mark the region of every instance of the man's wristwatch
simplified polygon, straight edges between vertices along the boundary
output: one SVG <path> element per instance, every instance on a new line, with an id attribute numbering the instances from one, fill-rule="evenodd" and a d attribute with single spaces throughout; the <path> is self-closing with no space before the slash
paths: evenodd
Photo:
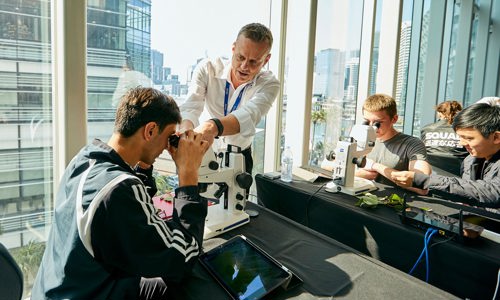
<path id="1" fill-rule="evenodd" d="M 217 118 L 211 118 L 213 119 L 209 119 L 214 122 L 217 127 L 218 131 L 218 133 L 216 137 L 222 136 L 224 129 L 224 127 L 220 120 Z"/>

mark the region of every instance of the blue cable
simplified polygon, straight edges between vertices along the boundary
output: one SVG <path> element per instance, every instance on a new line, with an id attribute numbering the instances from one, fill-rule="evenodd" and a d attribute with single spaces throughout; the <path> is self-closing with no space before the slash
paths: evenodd
<path id="1" fill-rule="evenodd" d="M 432 236 L 438 232 L 437 230 L 432 228 L 428 228 L 425 234 L 424 239 L 424 247 L 419 257 L 412 268 L 409 272 L 410 276 L 411 275 L 421 260 L 424 254 L 425 254 L 426 260 L 426 282 L 428 282 L 429 276 L 429 272 L 430 268 L 428 254 L 428 244 L 431 240 Z"/>
<path id="2" fill-rule="evenodd" d="M 424 241 L 424 248 L 421 253 L 411 270 L 409 272 L 410 276 L 411 275 L 418 264 L 422 258 L 425 252 L 425 248 L 427 237 L 431 230 L 431 228 L 428 228 L 426 234 L 425 232 Z"/>
<path id="3" fill-rule="evenodd" d="M 426 241 L 425 249 L 426 259 L 426 282 L 430 281 L 429 280 L 430 267 L 429 263 L 428 252 L 428 244 L 430 241 L 433 235 L 437 233 L 438 231 L 435 229 L 433 229 L 428 237 L 428 238 Z"/>

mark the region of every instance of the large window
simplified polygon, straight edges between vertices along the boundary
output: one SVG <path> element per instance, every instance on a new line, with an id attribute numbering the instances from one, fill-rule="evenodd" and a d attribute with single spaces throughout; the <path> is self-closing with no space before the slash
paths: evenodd
<path id="1" fill-rule="evenodd" d="M 240 28 L 248 23 L 257 22 L 270 26 L 270 6 L 271 0 L 243 1 L 244 0 L 204 1 L 190 0 L 184 1 L 166 0 L 157 0 L 152 2 L 151 41 L 151 48 L 155 50 L 152 63 L 153 69 L 157 73 L 149 75 L 155 78 L 163 78 L 154 82 L 155 87 L 160 89 L 173 96 L 179 104 L 182 104 L 185 100 L 193 69 L 201 59 L 221 57 L 231 58 L 232 45 Z M 254 161 L 254 172 L 262 172 L 264 155 L 265 118 L 259 123 L 252 148 Z M 271 60 L 278 59 L 279 41 L 275 40 L 273 47 Z M 200 121 L 208 119 L 207 114 L 202 114 Z M 236 9 L 236 7 L 245 7 L 245 9 Z M 205 20 L 200 22 L 195 20 Z"/>
<path id="2" fill-rule="evenodd" d="M 53 207 L 53 194 L 52 190 L 53 176 L 52 118 L 51 53 L 51 28 L 50 1 L 33 0 L 29 1 L 0 1 L 0 76 L 0 130 L 1 134 L 0 157 L 0 242 L 10 249 L 23 271 L 25 278 L 25 294 L 29 293 L 43 250 L 43 245 L 38 243 L 45 230 L 45 225 L 50 223 Z"/>
<path id="3" fill-rule="evenodd" d="M 494 13 L 498 7 L 498 1 L 484 0 L 442 1 L 436 0 L 405 1 L 400 40 L 400 61 L 407 61 L 406 83 L 399 79 L 401 68 L 398 72 L 398 80 L 397 97 L 405 107 L 404 132 L 419 136 L 421 127 L 436 120 L 434 111 L 429 109 L 441 102 L 448 100 L 457 100 L 465 106 L 469 106 L 484 96 L 498 95 L 498 55 L 498 46 L 496 34 L 492 29 L 491 24 L 497 18 Z M 412 18 L 405 17 L 410 6 L 408 2 L 412 2 Z M 409 49 L 408 60 L 404 57 Z M 492 65 L 497 66 L 493 68 L 488 67 Z"/>
<path id="4" fill-rule="evenodd" d="M 402 15 L 399 39 L 399 47 L 397 71 L 395 97 L 398 109 L 398 121 L 395 126 L 398 130 L 403 131 L 403 127 L 406 111 L 405 109 L 406 105 L 406 92 L 408 81 L 408 68 L 410 55 L 411 43 L 412 23 L 413 1 L 405 0 L 403 3 Z"/>
<path id="5" fill-rule="evenodd" d="M 122 1 L 88 1 L 88 111 L 89 141 L 96 137 L 106 141 L 112 133 L 115 109 L 120 98 L 128 88 L 139 86 L 153 86 L 174 97 L 180 105 L 185 99 L 192 72 L 198 61 L 206 57 L 231 57 L 231 46 L 240 28 L 247 23 L 258 22 L 269 25 L 270 9 L 270 0 L 255 1 L 243 11 L 234 10 L 235 1 L 203 2 L 191 0 L 187 1 L 140 0 Z M 265 124 L 264 118 L 259 125 L 253 148 L 255 170 L 260 173 L 263 168 Z M 166 152 L 158 162 L 158 167 L 165 172 L 176 172 Z M 191 20 L 209 20 L 202 26 Z M 246 1 L 239 1 L 244 6 Z"/>
<path id="6" fill-rule="evenodd" d="M 318 9 L 315 51 L 315 59 L 311 116 L 310 165 L 318 166 L 326 154 L 333 150 L 339 140 L 348 136 L 351 128 L 355 123 L 360 57 L 361 31 L 363 16 L 363 1 L 334 1 L 320 0 L 318 4 Z"/>
<path id="7" fill-rule="evenodd" d="M 120 87 L 124 89 L 128 87 L 127 83 L 118 80 L 129 70 L 134 73 L 132 64 L 138 60 L 135 56 L 127 56 L 127 12 L 130 2 L 122 1 L 87 1 L 87 92 L 88 124 L 89 142 L 96 137 L 105 141 L 110 137 L 113 128 L 116 105 L 123 90 L 117 90 L 117 85 L 120 81 Z M 146 46 L 149 50 L 149 38 Z"/>
<path id="8" fill-rule="evenodd" d="M 204 1 L 192 0 L 87 0 L 87 100 L 87 122 L 88 142 L 97 137 L 106 142 L 112 133 L 116 106 L 121 96 L 129 88 L 136 86 L 153 86 L 173 96 L 180 105 L 185 99 L 193 68 L 201 58 L 221 56 L 231 58 L 231 46 L 240 27 L 251 22 L 259 22 L 276 29 L 283 20 L 284 32 L 273 32 L 276 38 L 272 50 L 271 65 L 279 67 L 275 74 L 283 74 L 282 116 L 276 123 L 282 124 L 282 132 L 276 132 L 280 145 L 292 145 L 297 165 L 306 164 L 316 167 L 335 146 L 337 141 L 347 136 L 359 112 L 360 95 L 372 93 L 382 87 L 380 80 L 388 69 L 394 69 L 392 93 L 398 102 L 400 121 L 397 125 L 406 133 L 419 135 L 421 126 L 434 121 L 435 114 L 430 108 L 444 100 L 457 99 L 467 106 L 484 96 L 499 95 L 500 35 L 500 0 L 403 0 L 396 15 L 401 17 L 397 31 L 384 27 L 384 14 L 394 1 L 332 0 L 286 1 L 280 6 L 286 13 L 270 12 L 279 1 L 265 0 L 248 1 L 238 0 Z M 27 298 L 43 252 L 43 243 L 51 223 L 54 206 L 54 175 L 61 166 L 60 158 L 54 159 L 54 149 L 75 146 L 63 140 L 55 144 L 53 135 L 59 138 L 58 128 L 66 128 L 65 124 L 54 124 L 58 119 L 52 98 L 59 95 L 52 86 L 53 79 L 53 52 L 51 32 L 52 20 L 60 15 L 51 16 L 52 0 L 0 0 L 0 162 L 0 241 L 13 253 L 24 272 Z M 253 147 L 254 172 L 263 172 L 264 146 L 274 141 L 264 141 L 266 124 L 265 118 L 259 124 Z M 380 51 L 392 37 L 399 52 L 391 56 L 395 67 L 387 67 L 387 51 Z M 167 172 L 174 172 L 174 166 L 166 154 L 157 166 Z M 82 113 L 70 105 L 63 107 L 69 111 Z M 80 61 L 69 61 L 68 65 L 78 65 Z M 391 90 L 385 81 L 384 89 Z M 57 54 L 56 60 L 66 56 Z"/>

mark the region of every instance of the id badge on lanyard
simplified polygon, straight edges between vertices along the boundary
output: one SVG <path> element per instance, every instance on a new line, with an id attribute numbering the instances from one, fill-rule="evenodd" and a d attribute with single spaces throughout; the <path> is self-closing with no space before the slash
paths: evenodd
<path id="1" fill-rule="evenodd" d="M 228 112 L 229 93 L 230 88 L 230 84 L 227 80 L 226 82 L 225 90 L 224 105 L 224 116 L 227 116 Z M 244 91 L 246 87 L 246 85 L 240 92 L 239 94 L 229 113 L 233 112 L 239 105 L 240 102 Z"/>

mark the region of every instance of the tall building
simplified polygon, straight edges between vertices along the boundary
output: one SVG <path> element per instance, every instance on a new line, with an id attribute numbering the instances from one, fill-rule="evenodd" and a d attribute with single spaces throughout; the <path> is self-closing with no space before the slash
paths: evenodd
<path id="1" fill-rule="evenodd" d="M 88 97 L 88 142 L 96 138 L 106 141 L 109 137 L 113 127 L 115 110 L 120 99 L 127 89 L 137 86 L 151 86 L 150 80 L 151 74 L 151 40 L 150 36 L 151 10 L 151 0 L 88 0 L 87 5 L 87 43 L 88 59 L 87 63 Z"/>
<path id="2" fill-rule="evenodd" d="M 346 62 L 345 67 L 344 93 L 344 98 L 351 101 L 356 99 L 357 95 L 357 91 L 359 74 L 359 57 L 352 57 Z"/>
<path id="3" fill-rule="evenodd" d="M 401 27 L 399 51 L 398 62 L 397 77 L 396 90 L 396 100 L 399 108 L 404 108 L 405 104 L 406 96 L 406 85 L 408 73 L 409 57 L 410 53 L 411 39 L 411 22 L 407 21 L 402 23 Z"/>
<path id="4" fill-rule="evenodd" d="M 411 22 L 407 21 L 402 23 L 401 27 L 400 40 L 400 44 L 398 60 L 397 78 L 396 85 L 396 92 L 395 99 L 397 104 L 398 110 L 398 114 L 400 118 L 395 126 L 398 130 L 402 131 L 404 116 L 405 116 L 406 98 L 408 71 L 410 51 L 411 41 Z"/>
<path id="5" fill-rule="evenodd" d="M 129 54 L 132 69 L 142 73 L 151 78 L 151 0 L 128 0 L 126 13 L 127 13 L 126 25 L 127 29 L 126 48 L 128 56 Z"/>
<path id="6" fill-rule="evenodd" d="M 172 71 L 170 67 L 164 67 L 163 70 L 163 74 L 162 72 L 163 76 L 162 81 L 166 81 L 168 78 L 170 74 L 171 76 L 172 72 Z"/>
<path id="7" fill-rule="evenodd" d="M 119 96 L 113 97 L 120 76 L 128 67 L 127 63 L 126 40 L 126 3 L 124 0 L 120 1 L 107 1 L 89 0 L 87 3 L 87 90 L 89 141 L 95 138 L 99 138 L 107 140 L 109 133 L 104 124 L 110 124 L 114 119 L 114 110 L 119 100 Z"/>
<path id="8" fill-rule="evenodd" d="M 151 52 L 152 73 L 152 80 L 154 84 L 161 84 L 163 80 L 164 77 L 163 72 L 164 68 L 163 67 L 164 57 L 163 53 L 153 49 Z"/>
<path id="9" fill-rule="evenodd" d="M 0 4 L 0 92 L 2 99 L 0 103 L 0 116 L 2 139 L 0 146 L 0 233 L 18 234 L 12 246 L 28 242 L 27 232 L 20 232 L 28 222 L 32 228 L 43 225 L 53 199 L 52 185 L 53 181 L 52 122 L 51 29 L 51 0 L 13 1 L 2 0 Z M 126 0 L 87 0 L 87 86 L 88 126 L 89 140 L 95 137 L 103 137 L 105 132 L 109 137 L 114 121 L 114 113 L 113 100 L 118 81 L 127 70 L 134 69 L 150 78 L 151 70 L 150 31 L 150 1 Z"/>
<path id="10" fill-rule="evenodd" d="M 0 234 L 13 232 L 30 220 L 15 218 L 20 214 L 27 214 L 43 210 L 45 194 L 51 192 L 53 166 L 52 161 L 52 101 L 51 97 L 52 83 L 51 64 L 50 1 L 7 1 L 0 1 L 0 124 L 1 136 L 0 151 Z"/>
<path id="11" fill-rule="evenodd" d="M 413 130 L 412 135 L 416 136 L 420 136 L 420 130 L 421 126 L 426 124 L 421 124 L 422 104 L 421 98 L 423 94 L 424 88 L 424 77 L 426 65 L 428 51 L 430 23 L 430 11 L 428 10 L 424 12 L 422 19 L 422 24 L 420 42 L 418 66 L 417 83 L 416 88 L 415 111 L 413 121 Z M 451 55 L 450 58 L 450 64 L 454 64 L 451 60 Z"/>
<path id="12" fill-rule="evenodd" d="M 375 94 L 376 90 L 376 84 L 378 67 L 379 53 L 380 31 L 376 31 L 374 35 L 373 47 L 372 52 L 372 60 L 370 73 L 369 88 L 369 95 Z"/>
<path id="13" fill-rule="evenodd" d="M 331 48 L 322 50 L 316 55 L 315 62 L 315 69 L 314 73 L 315 77 L 313 89 L 313 93 L 321 95 L 325 98 L 342 99 L 344 94 L 344 71 L 345 53 L 337 49 L 332 49 Z"/>
<path id="14" fill-rule="evenodd" d="M 351 128 L 355 121 L 356 113 L 356 103 L 358 87 L 359 73 L 359 55 L 354 57 L 349 58 L 345 65 L 345 83 L 347 83 L 344 90 L 344 98 L 341 104 L 342 106 L 342 115 L 340 129 L 341 127 L 341 136 L 348 136 Z"/>

